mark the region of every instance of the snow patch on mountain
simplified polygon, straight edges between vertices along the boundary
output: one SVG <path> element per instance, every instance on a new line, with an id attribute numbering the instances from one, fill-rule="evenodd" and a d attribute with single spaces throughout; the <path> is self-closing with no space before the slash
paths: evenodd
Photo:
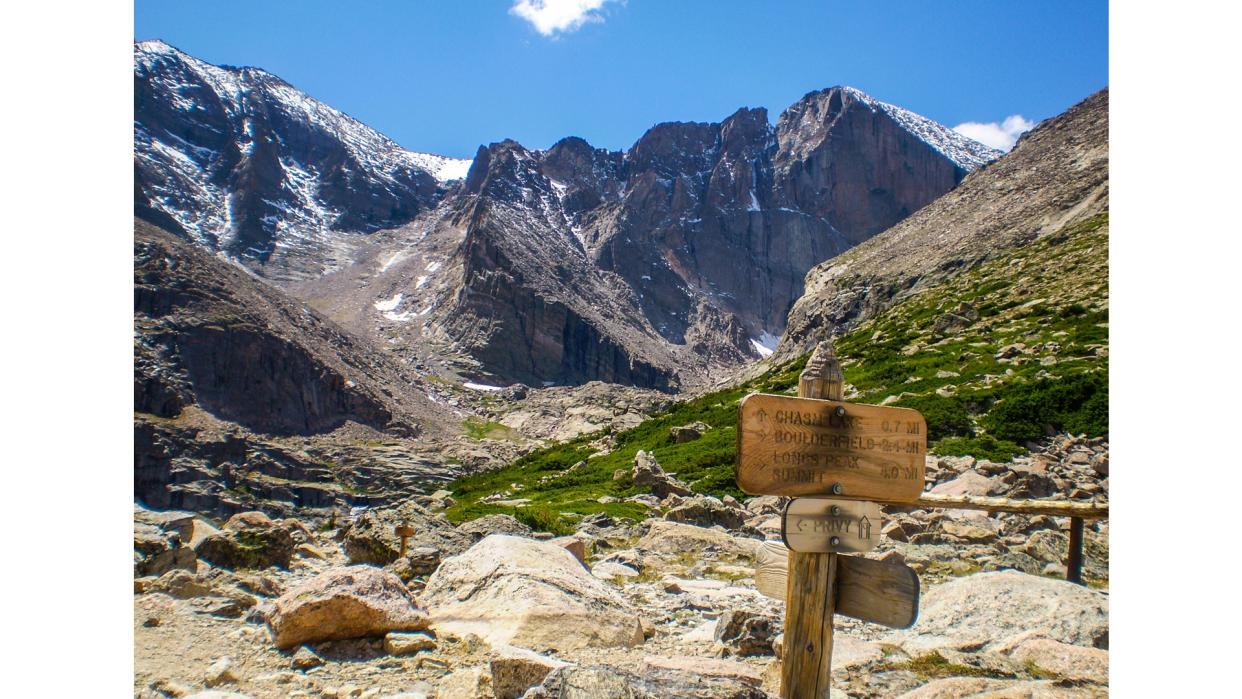
<path id="1" fill-rule="evenodd" d="M 765 330 L 758 338 L 750 338 L 751 345 L 760 356 L 765 358 L 771 355 L 779 344 L 779 337 L 771 334 Z"/>
<path id="2" fill-rule="evenodd" d="M 1001 156 L 1002 152 L 982 144 L 932 120 L 898 106 L 880 101 L 856 88 L 846 86 L 841 89 L 874 110 L 883 111 L 904 128 L 913 133 L 926 143 L 967 171 L 972 171 Z"/>
<path id="3" fill-rule="evenodd" d="M 439 198 L 443 184 L 464 178 L 472 161 L 407 150 L 353 118 L 309 96 L 274 75 L 256 68 L 211 65 L 158 40 L 134 43 L 135 109 L 135 161 L 145 205 L 172 218 L 193 240 L 212 250 L 263 261 L 277 248 L 304 250 L 315 259 L 327 259 L 344 247 L 343 235 L 399 225 Z M 351 198 L 381 202 L 373 212 L 358 214 L 350 207 Z"/>

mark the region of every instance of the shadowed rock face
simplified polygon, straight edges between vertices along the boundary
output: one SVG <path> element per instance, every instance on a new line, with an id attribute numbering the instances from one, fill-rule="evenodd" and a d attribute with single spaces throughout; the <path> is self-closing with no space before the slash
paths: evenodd
<path id="1" fill-rule="evenodd" d="M 423 423 L 438 425 L 431 404 L 391 361 L 303 306 L 238 269 L 155 227 L 135 222 L 135 411 L 175 418 L 185 406 L 196 405 L 220 419 L 259 433 L 278 435 L 306 435 L 327 432 L 348 421 L 399 434 L 413 435 L 421 431 Z M 430 420 L 421 419 L 420 409 L 427 409 Z"/>

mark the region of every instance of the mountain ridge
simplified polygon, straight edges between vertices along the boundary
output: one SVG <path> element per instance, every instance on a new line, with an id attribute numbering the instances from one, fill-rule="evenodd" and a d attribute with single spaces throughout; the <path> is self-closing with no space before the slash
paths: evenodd
<path id="1" fill-rule="evenodd" d="M 425 343 L 450 357 L 459 371 L 475 381 L 540 385 L 606 381 L 675 390 L 770 353 L 811 266 L 872 237 L 955 187 L 969 173 L 1000 154 L 913 113 L 842 85 L 810 92 L 769 123 L 767 109 L 743 107 L 719 122 L 662 122 L 649 129 L 628 149 L 611 152 L 570 136 L 541 151 L 508 139 L 479 148 L 462 180 L 445 182 L 389 139 L 259 69 L 213 67 L 161 43 L 136 43 L 136 208 L 139 215 L 222 253 L 398 354 L 426 354 Z"/>

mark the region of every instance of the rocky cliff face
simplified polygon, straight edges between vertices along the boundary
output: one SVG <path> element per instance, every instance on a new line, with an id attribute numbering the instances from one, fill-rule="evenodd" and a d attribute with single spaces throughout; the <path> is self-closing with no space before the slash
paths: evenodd
<path id="1" fill-rule="evenodd" d="M 655 126 L 624 153 L 596 149 L 577 137 L 563 140 L 546 151 L 531 151 L 510 140 L 479 149 L 462 191 L 450 205 L 467 209 L 461 242 L 438 281 L 383 287 L 385 296 L 439 287 L 451 290 L 429 305 L 429 322 L 482 364 L 479 376 L 499 382 L 576 383 L 593 379 L 667 388 L 702 381 L 716 370 L 767 354 L 782 331 L 789 307 L 802 292 L 802 279 L 811 266 L 892 225 L 946 191 L 995 153 L 934 123 L 875 100 L 849 87 L 810 93 L 783 114 L 774 129 L 764 109 L 742 109 L 720 123 L 668 123 Z"/>
<path id="2" fill-rule="evenodd" d="M 381 346 L 397 355 L 427 357 L 426 345 L 457 361 L 471 378 L 494 383 L 575 384 L 597 380 L 668 389 L 709 380 L 711 375 L 771 352 L 810 268 L 902 220 L 957 185 L 968 173 L 999 154 L 934 122 L 845 86 L 809 93 L 770 124 L 766 109 L 741 109 L 719 123 L 661 123 L 625 151 L 607 151 L 570 137 L 541 152 L 507 141 L 480 148 L 463 183 L 445 184 L 463 162 L 404 151 L 379 134 L 258 69 L 210 66 L 157 41 L 136 44 L 136 210 L 143 217 L 242 262 L 268 280 L 280 283 L 355 330 L 384 338 Z"/>
<path id="3" fill-rule="evenodd" d="M 135 429 L 135 498 L 150 505 L 227 513 L 269 504 L 273 511 L 384 499 L 390 490 L 410 491 L 414 481 L 450 478 L 460 470 L 446 464 L 445 447 L 460 429 L 462 413 L 438 400 L 430 383 L 297 301 L 191 243 L 139 220 L 134 231 L 135 319 L 134 390 Z M 370 454 L 371 444 L 402 439 L 403 448 Z"/>
<path id="4" fill-rule="evenodd" d="M 420 432 L 426 422 L 437 428 L 432 405 L 416 391 L 395 391 L 392 387 L 417 386 L 417 382 L 357 338 L 242 271 L 151 225 L 135 222 L 135 410 L 163 417 L 176 417 L 186 406 L 195 405 L 215 416 L 257 432 L 276 435 L 313 434 L 333 430 L 347 421 L 411 436 Z"/>
<path id="5" fill-rule="evenodd" d="M 368 232 L 405 223 L 441 200 L 446 182 L 464 173 L 465 162 L 405 150 L 368 127 L 302 93 L 275 76 L 254 68 L 219 67 L 202 62 L 158 40 L 135 43 L 135 210 L 141 218 L 181 234 L 210 249 L 221 251 L 279 280 L 317 275 L 338 265 L 351 233 Z"/>
<path id="6" fill-rule="evenodd" d="M 1108 92 L 1106 88 L 1024 135 L 1010 153 L 970 175 L 958 187 L 885 232 L 811 270 L 806 279 L 806 293 L 791 309 L 788 327 L 776 355 L 779 359 L 804 353 L 822 338 L 844 331 L 881 310 L 1010 249 L 1024 245 L 1108 209 Z"/>

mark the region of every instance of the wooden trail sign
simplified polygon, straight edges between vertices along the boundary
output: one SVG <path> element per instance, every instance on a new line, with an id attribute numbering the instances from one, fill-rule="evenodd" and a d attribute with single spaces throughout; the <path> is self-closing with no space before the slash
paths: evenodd
<path id="1" fill-rule="evenodd" d="M 879 505 L 873 502 L 812 498 L 796 498 L 787 504 L 782 517 L 782 539 L 789 549 L 798 552 L 814 552 L 859 553 L 872 550 L 879 540 L 882 521 L 882 511 Z"/>
<path id="2" fill-rule="evenodd" d="M 751 394 L 740 402 L 736 480 L 740 489 L 753 495 L 826 496 L 906 504 L 917 500 L 923 491 L 926 447 L 926 422 L 917 410 L 768 394 Z"/>
<path id="3" fill-rule="evenodd" d="M 836 613 L 853 618 L 894 628 L 910 628 L 917 619 L 920 585 L 916 572 L 907 565 L 881 562 L 858 556 L 841 555 L 836 557 Z M 761 594 L 774 599 L 785 600 L 787 595 L 789 550 L 777 541 L 767 541 L 760 547 L 756 562 L 756 587 Z"/>

